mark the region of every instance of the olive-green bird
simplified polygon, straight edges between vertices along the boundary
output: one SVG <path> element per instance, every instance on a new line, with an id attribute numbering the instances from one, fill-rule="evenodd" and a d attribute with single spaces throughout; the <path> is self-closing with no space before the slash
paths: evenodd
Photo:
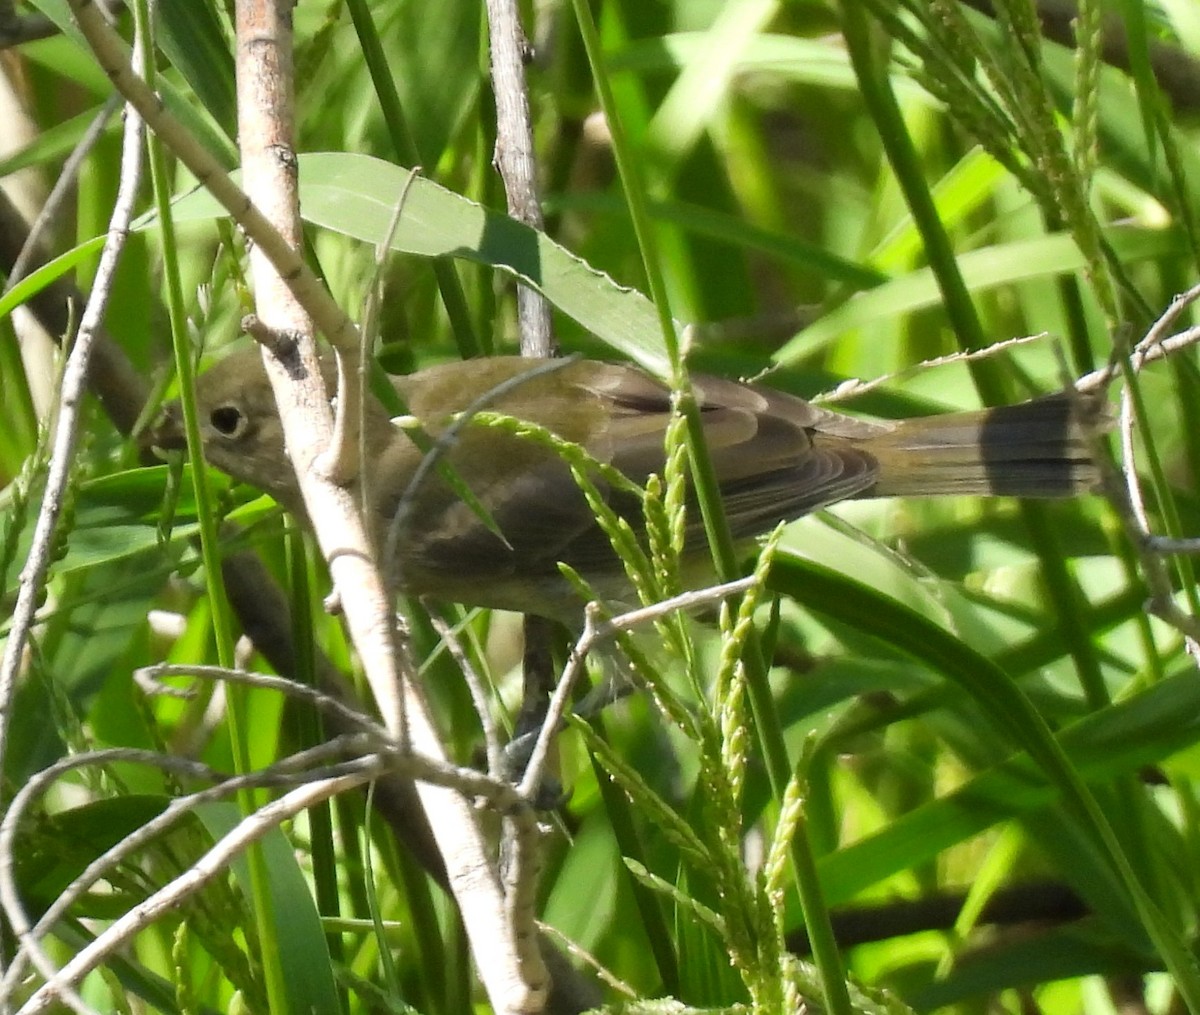
<path id="1" fill-rule="evenodd" d="M 1089 450 L 1088 429 L 1105 423 L 1101 402 L 1053 396 L 1009 407 L 885 422 L 853 418 L 764 387 L 693 374 L 709 449 L 733 536 L 743 540 L 838 501 L 858 497 L 953 495 L 1069 496 L 1093 488 L 1098 474 Z M 504 534 L 496 536 L 435 470 L 428 470 L 418 487 L 409 489 L 424 453 L 369 395 L 364 425 L 374 523 L 384 533 L 406 493 L 405 523 L 397 544 L 398 570 L 407 592 L 465 604 L 533 613 L 578 622 L 581 604 L 558 570 L 560 560 L 578 570 L 606 598 L 623 599 L 623 570 L 566 465 L 552 449 L 501 430 L 467 422 L 444 457 Z M 543 426 L 640 483 L 664 465 L 664 432 L 671 417 L 670 390 L 634 366 L 579 360 L 515 385 L 489 403 L 488 409 Z M 271 494 L 286 507 L 304 518 L 299 488 L 289 462 L 272 392 L 255 348 L 227 356 L 198 379 L 197 394 L 205 455 L 214 466 Z M 545 362 L 506 356 L 450 363 L 392 379 L 401 399 L 431 439 L 482 395 Z M 172 406 L 149 436 L 151 445 L 167 449 L 185 446 L 177 405 Z M 616 508 L 637 526 L 640 516 L 636 499 L 601 486 Z M 688 532 L 698 558 L 706 552 L 698 517 Z"/>

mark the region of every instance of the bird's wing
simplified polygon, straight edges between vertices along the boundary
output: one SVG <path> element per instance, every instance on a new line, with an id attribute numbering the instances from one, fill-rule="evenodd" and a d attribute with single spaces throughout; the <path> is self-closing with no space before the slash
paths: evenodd
<path id="1" fill-rule="evenodd" d="M 478 578 L 556 574 L 559 560 L 585 572 L 614 567 L 614 553 L 566 464 L 552 451 L 520 438 L 467 425 L 447 458 L 471 479 L 472 493 L 487 505 L 504 541 L 482 525 L 474 511 L 437 478 L 429 478 L 418 517 L 439 521 L 414 534 L 408 549 L 421 567 L 451 561 Z M 708 445 L 733 535 L 739 539 L 869 489 L 878 477 L 877 464 L 852 441 L 876 434 L 882 427 L 832 413 L 786 394 L 708 377 L 696 377 L 695 387 Z M 634 367 L 578 361 L 495 400 L 488 408 L 520 416 L 585 446 L 594 459 L 609 464 L 638 484 L 664 468 L 663 438 L 672 410 L 669 388 Z M 403 392 L 413 413 L 423 418 L 434 411 L 459 411 L 495 384 L 530 368 L 528 362 L 513 358 L 498 363 L 490 378 L 456 376 L 453 368 L 422 372 L 419 386 Z M 615 492 L 597 475 L 596 485 L 615 510 L 636 522 L 637 499 Z M 687 536 L 698 544 L 703 538 L 697 511 Z"/>
<path id="2" fill-rule="evenodd" d="M 692 376 L 706 440 L 732 534 L 739 540 L 762 532 L 783 520 L 789 520 L 870 489 L 879 475 L 874 458 L 853 443 L 886 432 L 889 427 L 832 412 L 785 393 L 703 375 Z M 669 391 L 637 370 L 613 366 L 605 393 L 614 406 L 631 409 L 628 424 L 624 412 L 614 413 L 612 465 L 639 482 L 663 467 L 662 435 L 670 415 Z M 698 516 L 689 527 L 689 538 L 703 538 Z M 626 439 L 625 428 L 634 429 L 633 439 Z"/>

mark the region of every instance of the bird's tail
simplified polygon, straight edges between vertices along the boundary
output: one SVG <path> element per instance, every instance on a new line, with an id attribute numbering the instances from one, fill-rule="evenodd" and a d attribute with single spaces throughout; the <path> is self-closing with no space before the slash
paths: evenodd
<path id="1" fill-rule="evenodd" d="M 880 463 L 880 478 L 871 496 L 1002 495 L 1025 497 L 1063 497 L 1086 491 L 1098 485 L 1099 473 L 1091 451 L 1093 435 L 1112 427 L 1106 403 L 1101 397 L 1059 394 L 1020 404 L 979 411 L 918 418 L 899 423 L 889 434 L 871 439 L 871 450 Z"/>

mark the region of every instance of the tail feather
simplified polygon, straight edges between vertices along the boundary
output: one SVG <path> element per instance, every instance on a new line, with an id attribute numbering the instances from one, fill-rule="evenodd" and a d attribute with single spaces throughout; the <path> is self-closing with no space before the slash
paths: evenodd
<path id="1" fill-rule="evenodd" d="M 975 412 L 926 417 L 900 422 L 888 436 L 872 440 L 872 451 L 880 462 L 880 476 L 871 496 L 933 495 L 1000 495 L 1046 498 L 1070 496 L 1096 487 L 1100 477 L 1091 450 L 1091 435 L 1112 426 L 1103 399 L 1059 394 L 1020 404 Z"/>

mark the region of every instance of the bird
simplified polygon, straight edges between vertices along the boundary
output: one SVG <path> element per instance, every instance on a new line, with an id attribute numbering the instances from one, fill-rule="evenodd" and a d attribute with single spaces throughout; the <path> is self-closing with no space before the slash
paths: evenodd
<path id="1" fill-rule="evenodd" d="M 665 467 L 664 436 L 674 411 L 671 387 L 634 365 L 577 358 L 550 368 L 549 361 L 502 355 L 440 364 L 390 380 L 425 439 L 414 439 L 412 425 L 402 425 L 368 392 L 363 419 L 369 512 L 374 532 L 382 535 L 401 513 L 393 565 L 406 593 L 444 601 L 564 619 L 581 616 L 583 603 L 558 566 L 566 563 L 591 583 L 601 599 L 628 600 L 625 572 L 566 462 L 546 444 L 468 417 L 450 439 L 446 429 L 475 402 L 492 394 L 487 410 L 535 424 L 641 485 Z M 950 496 L 1065 497 L 1087 492 L 1099 483 L 1090 435 L 1108 424 L 1102 398 L 1061 393 L 1010 406 L 893 420 L 874 420 L 843 414 L 767 386 L 693 373 L 691 381 L 732 538 L 745 543 L 783 523 L 850 498 Z M 205 459 L 231 476 L 263 490 L 303 520 L 305 511 L 267 376 L 256 348 L 229 354 L 197 378 L 196 397 Z M 178 403 L 168 407 L 148 434 L 148 443 L 164 451 L 186 447 Z M 617 513 L 643 530 L 640 499 L 595 473 L 594 484 Z M 443 470 L 419 470 L 428 447 L 441 436 L 446 443 L 444 462 L 491 518 L 488 525 Z M 702 559 L 707 553 L 702 523 L 693 503 L 687 526 L 684 557 Z"/>

